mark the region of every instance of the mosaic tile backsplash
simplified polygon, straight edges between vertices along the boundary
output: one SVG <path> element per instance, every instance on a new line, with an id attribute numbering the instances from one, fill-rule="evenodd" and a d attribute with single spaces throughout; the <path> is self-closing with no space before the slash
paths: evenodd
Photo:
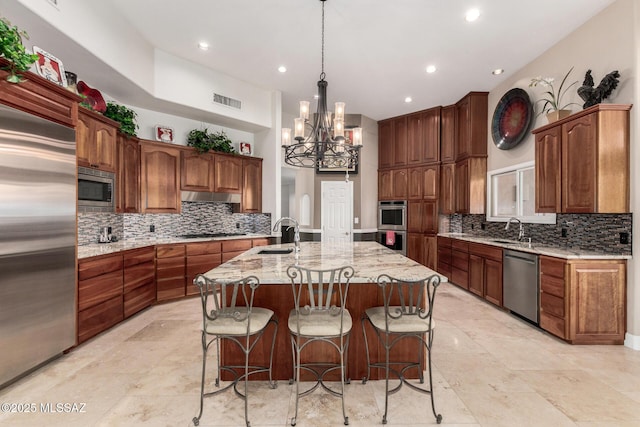
<path id="1" fill-rule="evenodd" d="M 232 233 L 250 233 L 271 234 L 271 213 L 257 214 L 232 213 L 231 204 L 221 203 L 182 202 L 182 212 L 178 214 L 122 214 L 100 213 L 78 213 L 78 245 L 85 245 L 97 242 L 100 228 L 104 226 L 111 226 L 113 235 L 120 239 L 139 239 L 172 237 L 186 234 L 227 232 Z M 149 232 L 152 224 L 156 232 Z"/>
<path id="2" fill-rule="evenodd" d="M 598 251 L 603 253 L 631 255 L 632 227 L 632 214 L 556 214 L 556 225 L 548 224 L 524 224 L 525 238 L 531 237 L 534 244 L 549 246 Z M 504 229 L 506 224 L 502 222 L 488 222 L 485 215 L 465 215 L 456 214 L 448 216 L 441 215 L 439 223 L 441 232 L 460 232 L 485 237 L 510 239 L 515 240 L 518 236 L 518 224 L 513 224 L 508 231 Z M 620 244 L 620 233 L 628 233 L 628 244 Z M 562 228 L 566 229 L 566 237 L 562 237 Z"/>

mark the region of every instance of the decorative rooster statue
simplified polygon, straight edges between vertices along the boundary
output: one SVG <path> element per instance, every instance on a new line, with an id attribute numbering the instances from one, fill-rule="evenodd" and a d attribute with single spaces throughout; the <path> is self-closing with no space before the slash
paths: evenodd
<path id="1" fill-rule="evenodd" d="M 616 70 L 611 72 L 603 78 L 597 88 L 594 88 L 594 81 L 591 75 L 591 70 L 589 69 L 586 73 L 584 81 L 581 87 L 578 88 L 577 93 L 585 102 L 583 106 L 584 109 L 602 102 L 605 98 L 606 99 L 617 86 L 619 81 L 620 73 Z"/>

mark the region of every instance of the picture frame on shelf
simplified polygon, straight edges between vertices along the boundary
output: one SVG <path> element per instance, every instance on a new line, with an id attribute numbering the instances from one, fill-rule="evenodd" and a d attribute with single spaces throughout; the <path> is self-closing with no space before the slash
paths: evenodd
<path id="1" fill-rule="evenodd" d="M 239 147 L 240 145 L 240 154 L 250 156 L 252 155 L 252 148 L 250 143 L 244 142 L 240 142 Z"/>
<path id="2" fill-rule="evenodd" d="M 155 128 L 155 139 L 158 141 L 172 143 L 174 142 L 175 132 L 173 128 L 168 126 L 161 125 L 157 125 Z"/>
<path id="3" fill-rule="evenodd" d="M 33 52 L 39 57 L 35 64 L 37 73 L 39 75 L 47 80 L 66 88 L 67 84 L 64 67 L 62 61 L 53 55 L 36 46 L 33 46 Z"/>

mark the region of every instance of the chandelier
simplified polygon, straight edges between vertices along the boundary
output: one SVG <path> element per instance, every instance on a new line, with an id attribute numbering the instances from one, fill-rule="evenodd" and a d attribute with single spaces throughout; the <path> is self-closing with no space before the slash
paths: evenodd
<path id="1" fill-rule="evenodd" d="M 317 97 L 318 101 L 317 110 L 312 125 L 309 120 L 309 101 L 300 101 L 300 116 L 294 120 L 294 142 L 292 143 L 290 128 L 282 128 L 282 146 L 285 151 L 285 163 L 293 166 L 310 168 L 334 170 L 353 170 L 358 163 L 359 152 L 362 147 L 362 128 L 353 128 L 346 131 L 349 137 L 345 137 L 345 102 L 335 102 L 335 113 L 332 120 L 332 113 L 327 110 L 327 84 L 324 68 L 324 26 L 325 20 L 324 5 L 326 0 L 320 0 L 322 4 L 322 67 L 320 75 L 320 79 L 317 83 L 318 91 Z M 305 135 L 307 128 L 309 132 Z"/>

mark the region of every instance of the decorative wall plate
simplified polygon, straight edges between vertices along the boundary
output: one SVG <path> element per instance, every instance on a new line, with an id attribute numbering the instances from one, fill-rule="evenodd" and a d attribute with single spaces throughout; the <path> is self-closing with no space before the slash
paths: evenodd
<path id="1" fill-rule="evenodd" d="M 529 97 L 525 90 L 518 88 L 514 88 L 505 93 L 496 106 L 491 123 L 491 132 L 494 143 L 499 149 L 506 150 L 513 148 L 519 144 L 527 134 L 532 121 L 533 111 L 533 107 Z"/>
<path id="2" fill-rule="evenodd" d="M 106 112 L 106 104 L 102 95 L 97 89 L 93 89 L 84 82 L 80 81 L 77 85 L 77 89 L 80 94 L 86 96 L 85 101 L 91 106 L 93 110 L 102 113 Z"/>

